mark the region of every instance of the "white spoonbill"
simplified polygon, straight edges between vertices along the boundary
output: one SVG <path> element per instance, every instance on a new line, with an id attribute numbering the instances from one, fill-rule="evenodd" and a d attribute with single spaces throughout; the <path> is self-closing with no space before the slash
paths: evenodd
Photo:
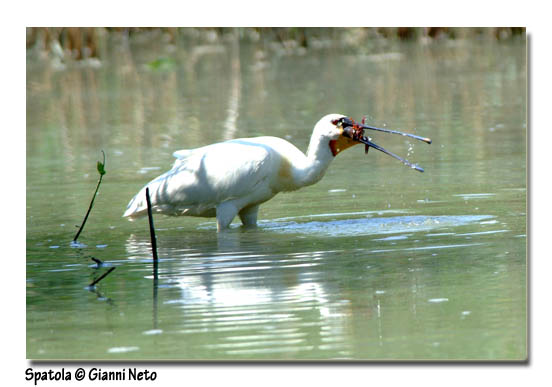
<path id="1" fill-rule="evenodd" d="M 216 217 L 218 232 L 227 228 L 237 214 L 245 226 L 256 226 L 259 204 L 267 201 L 282 191 L 292 191 L 318 182 L 323 176 L 331 162 L 338 153 L 356 144 L 365 144 L 366 153 L 370 147 L 388 154 L 422 173 L 423 169 L 373 143 L 370 138 L 364 136 L 364 129 L 376 130 L 408 136 L 431 144 L 430 139 L 396 131 L 367 126 L 341 114 L 329 114 L 320 119 L 314 128 L 306 155 L 290 143 L 280 138 L 267 136 L 236 139 L 189 150 L 181 150 L 174 153 L 176 160 L 172 169 L 148 183 L 130 202 L 123 216 L 133 218 L 148 214 L 144 189 L 149 186 L 152 210 L 158 213 L 176 216 Z"/>

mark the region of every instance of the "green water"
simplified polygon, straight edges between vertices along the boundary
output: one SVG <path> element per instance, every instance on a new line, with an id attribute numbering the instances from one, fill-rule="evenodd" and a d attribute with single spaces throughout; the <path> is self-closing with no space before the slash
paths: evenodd
<path id="1" fill-rule="evenodd" d="M 173 47 L 163 43 L 109 39 L 101 65 L 70 65 L 62 69 L 29 55 L 27 62 L 27 253 L 26 300 L 27 358 L 37 359 L 330 360 L 342 359 L 366 360 L 517 360 L 527 358 L 526 238 L 526 77 L 525 42 L 457 41 L 426 44 L 394 43 L 354 50 L 329 44 L 297 52 L 280 51 L 268 44 L 231 40 L 209 45 L 184 39 Z M 422 175 L 382 153 L 357 147 L 339 154 L 320 183 L 293 193 L 281 194 L 261 206 L 259 229 L 243 231 L 237 221 L 229 233 L 217 234 L 213 219 L 155 217 L 161 263 L 154 281 L 147 218 L 132 222 L 120 218 L 129 200 L 145 183 L 171 167 L 173 151 L 233 138 L 260 135 L 280 135 L 305 151 L 313 126 L 320 117 L 333 111 L 360 119 L 365 114 L 369 123 L 432 137 L 432 146 L 384 133 L 370 133 L 374 142 L 426 168 Z M 85 213 L 97 181 L 96 163 L 104 149 L 107 157 L 106 173 L 94 207 L 79 241 L 85 246 L 71 247 L 70 243 Z M 117 268 L 93 289 L 86 286 L 113 266 Z M 163 66 L 147 66 L 158 58 L 169 58 Z M 99 269 L 91 256 L 105 263 Z"/>

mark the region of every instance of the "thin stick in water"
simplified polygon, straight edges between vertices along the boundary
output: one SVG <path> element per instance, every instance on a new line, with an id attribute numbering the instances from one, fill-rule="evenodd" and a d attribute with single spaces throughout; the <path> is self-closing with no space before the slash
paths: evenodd
<path id="1" fill-rule="evenodd" d="M 111 267 L 110 269 L 101 276 L 99 277 L 90 284 L 89 287 L 93 287 L 94 286 L 108 275 L 114 270 L 115 270 L 115 267 Z"/>
<path id="2" fill-rule="evenodd" d="M 148 215 L 149 225 L 150 231 L 151 243 L 153 258 L 154 262 L 156 263 L 158 259 L 157 250 L 156 238 L 152 214 L 151 204 L 149 192 L 149 188 L 146 188 L 146 198 Z"/>

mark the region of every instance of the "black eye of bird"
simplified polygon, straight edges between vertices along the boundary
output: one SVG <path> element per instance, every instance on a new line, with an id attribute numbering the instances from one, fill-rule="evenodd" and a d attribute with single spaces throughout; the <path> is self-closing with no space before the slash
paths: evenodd
<path id="1" fill-rule="evenodd" d="M 356 124 L 354 120 L 352 118 L 348 117 L 342 117 L 340 120 L 342 125 L 347 127 L 354 126 Z"/>

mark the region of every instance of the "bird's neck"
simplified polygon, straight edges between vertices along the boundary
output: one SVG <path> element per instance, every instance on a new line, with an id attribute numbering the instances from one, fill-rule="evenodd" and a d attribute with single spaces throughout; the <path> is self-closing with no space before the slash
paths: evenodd
<path id="1" fill-rule="evenodd" d="M 334 158 L 334 157 L 329 146 L 329 140 L 323 137 L 316 136 L 312 135 L 306 155 L 305 163 L 301 169 L 299 176 L 298 182 L 300 186 L 306 186 L 311 185 L 319 181 L 324 175 L 329 165 Z"/>

